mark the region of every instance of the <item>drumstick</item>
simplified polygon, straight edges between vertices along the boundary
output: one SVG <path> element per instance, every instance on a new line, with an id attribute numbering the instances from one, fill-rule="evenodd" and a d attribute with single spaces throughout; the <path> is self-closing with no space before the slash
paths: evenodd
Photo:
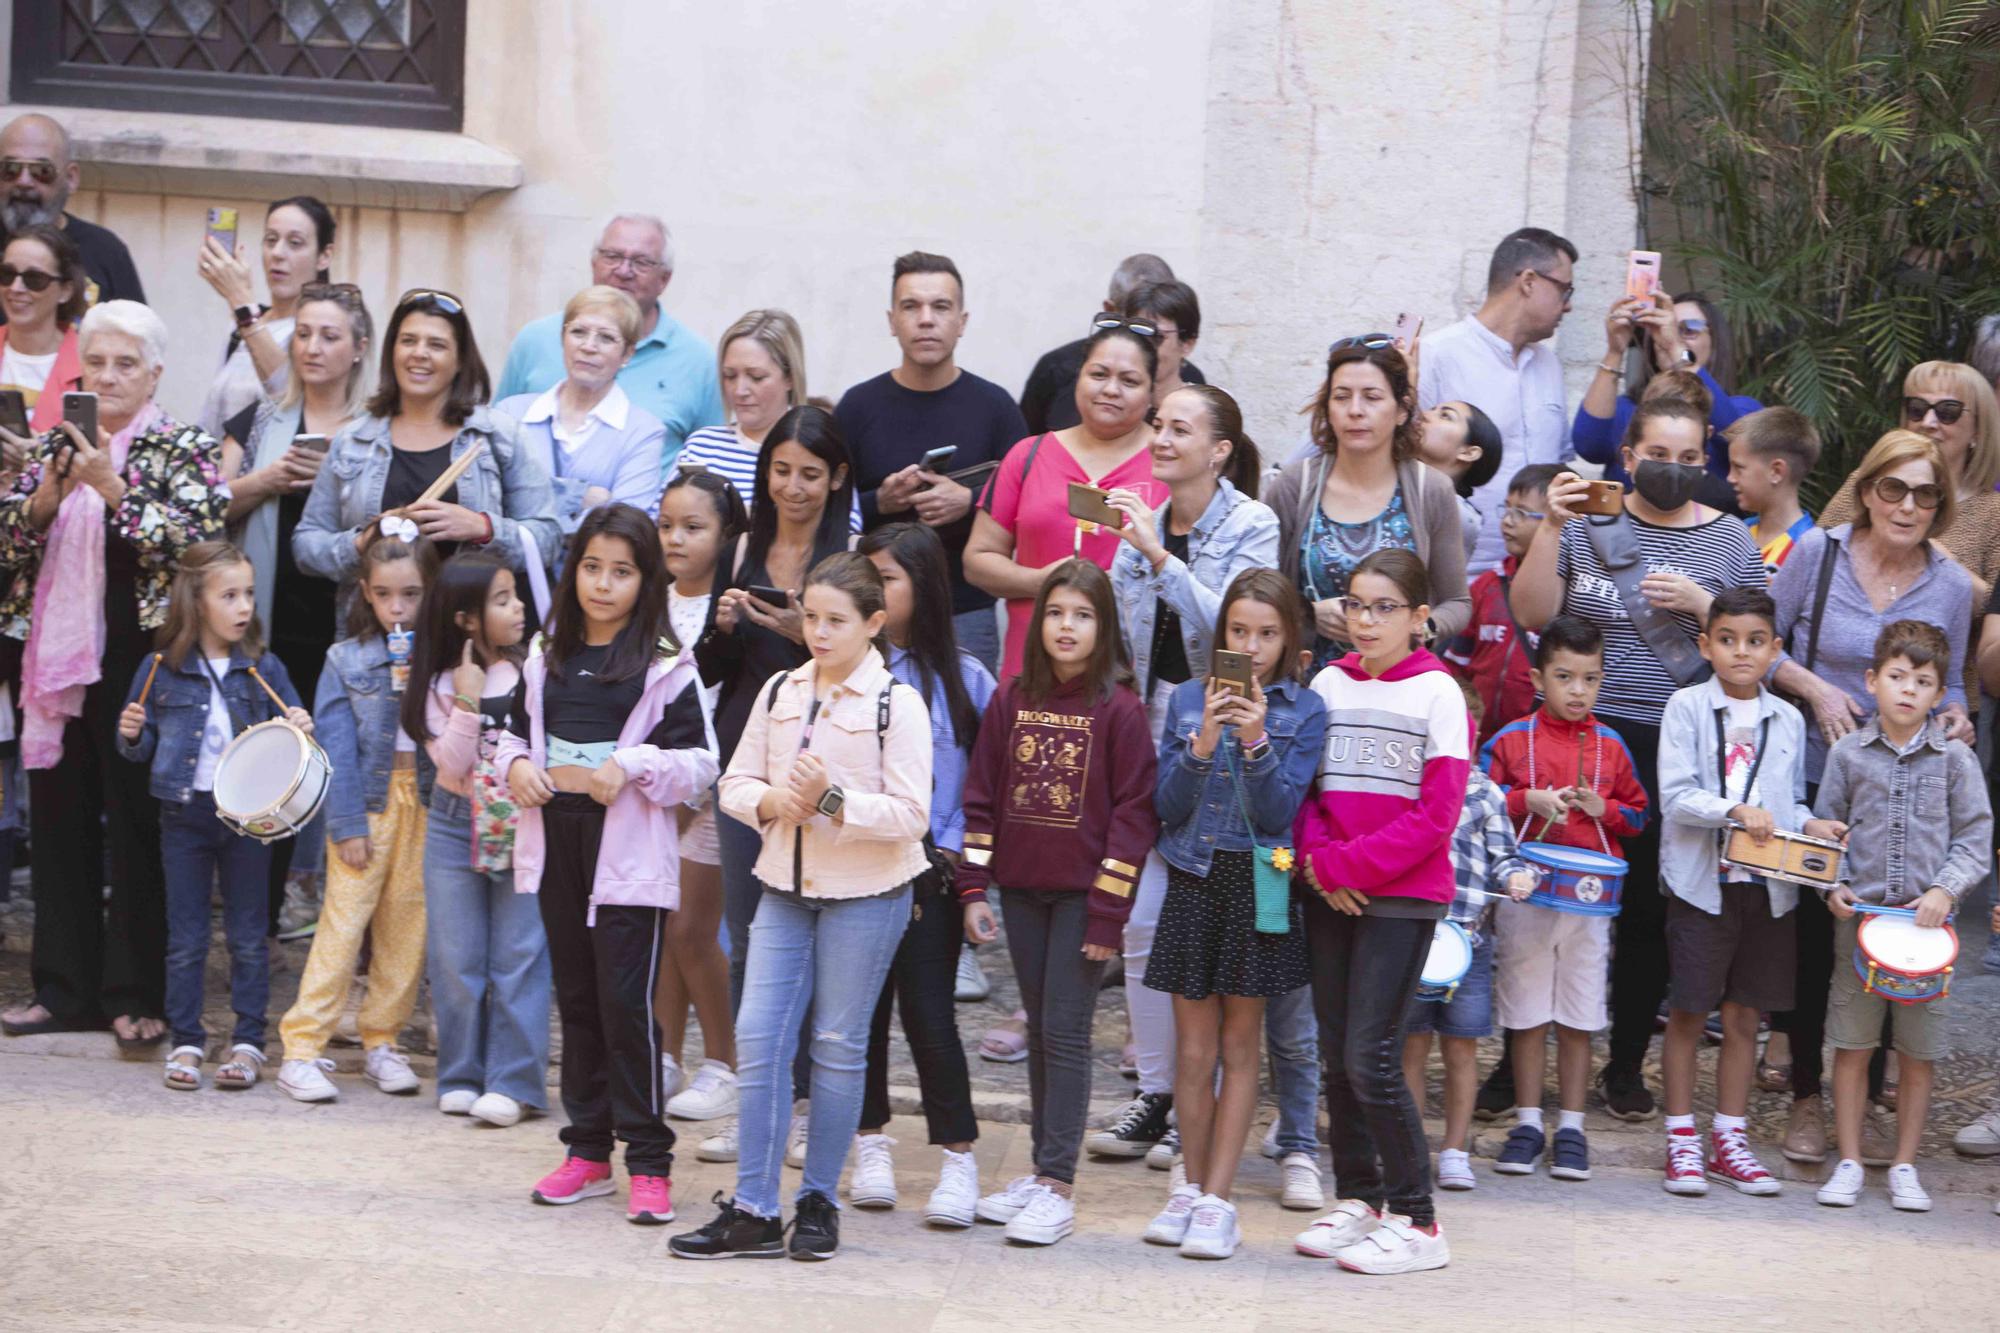
<path id="1" fill-rule="evenodd" d="M 140 691 L 137 702 L 143 709 L 163 654 L 156 652 L 153 656 L 153 661 Z"/>
<path id="2" fill-rule="evenodd" d="M 248 673 L 263 689 L 278 709 L 281 716 L 289 713 L 291 706 L 276 692 L 253 666 L 248 668 Z"/>
<path id="3" fill-rule="evenodd" d="M 483 438 L 474 441 L 470 447 L 447 467 L 438 478 L 414 503 L 421 504 L 435 500 L 451 487 L 476 458 L 486 443 Z"/>

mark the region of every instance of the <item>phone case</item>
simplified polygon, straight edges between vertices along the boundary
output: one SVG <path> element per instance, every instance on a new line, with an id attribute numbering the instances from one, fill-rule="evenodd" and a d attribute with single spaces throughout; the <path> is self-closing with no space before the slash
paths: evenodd
<path id="1" fill-rule="evenodd" d="M 1632 299 L 1650 302 L 1659 288 L 1661 256 L 1658 252 L 1635 250 L 1629 256 L 1626 292 L 1627 296 Z"/>

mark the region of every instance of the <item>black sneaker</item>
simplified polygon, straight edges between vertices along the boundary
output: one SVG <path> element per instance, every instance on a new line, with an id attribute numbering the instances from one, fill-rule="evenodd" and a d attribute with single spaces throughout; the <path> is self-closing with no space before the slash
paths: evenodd
<path id="1" fill-rule="evenodd" d="M 1516 1096 L 1510 1053 L 1504 1045 L 1501 1057 L 1476 1094 L 1474 1114 L 1476 1119 L 1488 1123 L 1514 1109 Z"/>
<path id="2" fill-rule="evenodd" d="M 1628 1121 L 1642 1121 L 1652 1118 L 1656 1113 L 1655 1100 L 1638 1071 L 1617 1066 L 1607 1065 L 1600 1076 L 1600 1089 L 1608 1111 L 1613 1117 Z"/>
<path id="3" fill-rule="evenodd" d="M 1162 1140 L 1168 1130 L 1173 1101 L 1172 1093 L 1140 1093 L 1127 1103 L 1107 1126 L 1088 1137 L 1086 1147 L 1093 1155 L 1118 1158 L 1143 1157 Z"/>
<path id="4" fill-rule="evenodd" d="M 789 1253 L 791 1259 L 803 1261 L 820 1261 L 830 1259 L 837 1253 L 839 1233 L 838 1209 L 834 1202 L 818 1191 L 808 1191 L 799 1198 L 792 1224 Z"/>
<path id="5" fill-rule="evenodd" d="M 719 1216 L 699 1230 L 671 1237 L 668 1248 L 673 1257 L 702 1260 L 741 1257 L 781 1257 L 784 1253 L 783 1227 L 779 1218 L 761 1218 L 743 1211 L 717 1191 L 712 1200 L 720 1206 Z"/>

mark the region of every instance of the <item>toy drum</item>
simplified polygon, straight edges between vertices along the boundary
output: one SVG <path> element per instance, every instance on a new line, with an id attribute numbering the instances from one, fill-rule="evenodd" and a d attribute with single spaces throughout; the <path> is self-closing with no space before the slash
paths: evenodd
<path id="1" fill-rule="evenodd" d="M 1538 885 L 1526 902 L 1553 910 L 1583 915 L 1614 916 L 1619 912 L 1622 882 L 1629 869 L 1627 862 L 1603 853 L 1555 844 L 1528 842 L 1520 844 L 1520 854 L 1538 877 Z"/>
<path id="2" fill-rule="evenodd" d="M 1923 927 L 1916 924 L 1914 912 L 1903 909 L 1863 909 L 1867 914 L 1859 925 L 1852 964 L 1866 991 L 1900 1004 L 1922 1004 L 1948 995 L 1959 943 L 1952 926 Z"/>
<path id="3" fill-rule="evenodd" d="M 1443 920 L 1438 923 L 1415 993 L 1419 1001 L 1448 1001 L 1470 969 L 1473 955 L 1473 943 L 1470 935 L 1464 927 L 1453 921 Z"/>
<path id="4" fill-rule="evenodd" d="M 1817 888 L 1831 888 L 1839 883 L 1845 849 L 1841 844 L 1787 831 L 1775 831 L 1769 841 L 1759 846 L 1741 826 L 1732 826 L 1725 843 L 1722 864 L 1729 868 Z"/>
<path id="5" fill-rule="evenodd" d="M 218 761 L 213 792 L 219 818 L 234 832 L 267 843 L 302 832 L 318 812 L 330 785 L 330 764 L 324 751 L 303 731 L 284 719 L 273 719 L 248 728 L 231 742 Z"/>

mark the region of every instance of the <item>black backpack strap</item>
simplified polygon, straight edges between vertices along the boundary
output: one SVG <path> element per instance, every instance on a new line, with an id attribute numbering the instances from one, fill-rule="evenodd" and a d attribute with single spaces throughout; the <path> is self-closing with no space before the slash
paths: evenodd
<path id="1" fill-rule="evenodd" d="M 1817 576 L 1803 665 L 1806 671 L 1813 672 L 1816 662 L 1818 641 L 1836 562 L 1838 544 L 1829 533 L 1826 539 Z"/>
<path id="2" fill-rule="evenodd" d="M 891 694 L 895 683 L 893 679 L 884 685 L 878 697 L 877 706 L 876 726 L 878 737 L 878 750 L 886 750 L 886 731 L 891 717 Z"/>
<path id="3" fill-rule="evenodd" d="M 774 704 L 783 682 L 789 673 L 781 671 L 773 676 L 770 682 L 766 700 L 767 713 Z"/>

